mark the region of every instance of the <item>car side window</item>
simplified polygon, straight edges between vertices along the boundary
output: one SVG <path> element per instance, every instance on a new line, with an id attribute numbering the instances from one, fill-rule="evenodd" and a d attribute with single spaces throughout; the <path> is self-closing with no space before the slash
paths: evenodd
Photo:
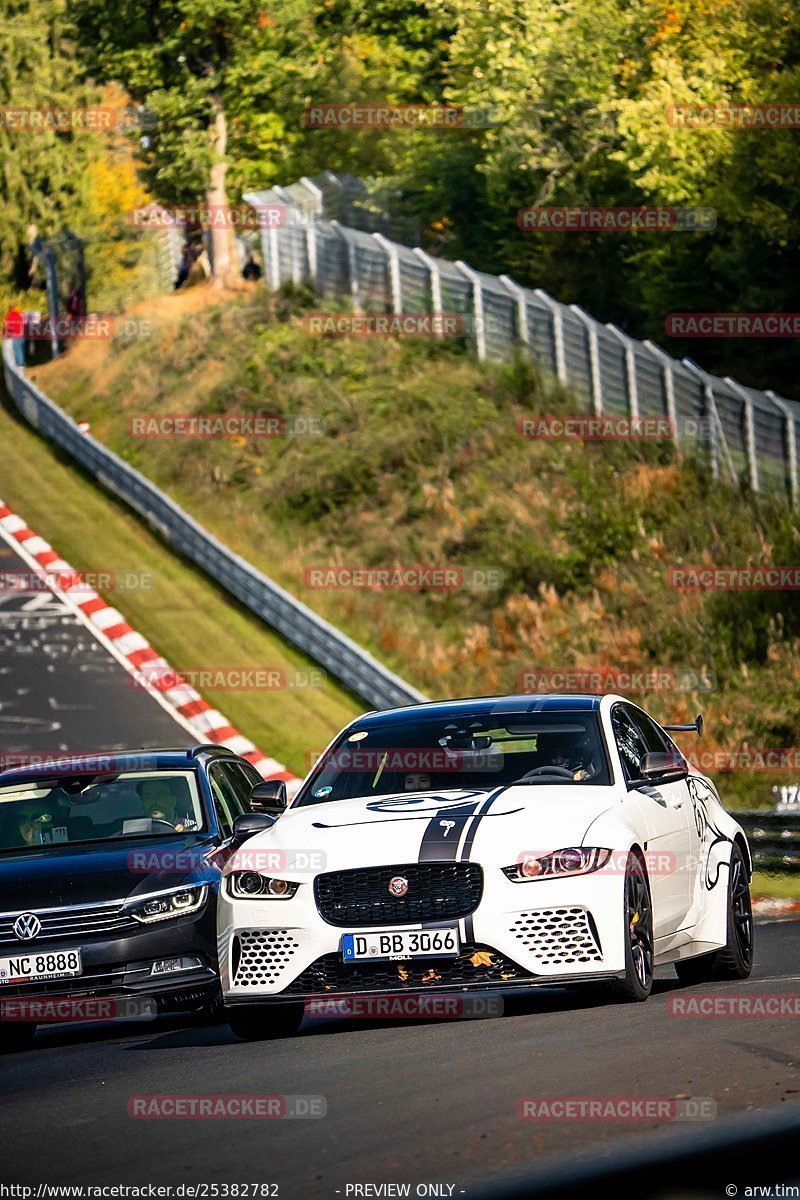
<path id="1" fill-rule="evenodd" d="M 628 710 L 632 719 L 640 730 L 646 742 L 648 751 L 653 752 L 666 752 L 672 749 L 665 735 L 654 720 L 642 711 L 634 710 Z"/>
<path id="2" fill-rule="evenodd" d="M 627 780 L 638 779 L 640 772 L 640 761 L 644 754 L 648 752 L 648 747 L 644 736 L 637 723 L 633 720 L 629 709 L 622 705 L 617 705 L 612 711 L 612 727 L 617 747 L 622 761 L 624 773 Z"/>
<path id="3" fill-rule="evenodd" d="M 233 821 L 240 812 L 237 795 L 223 769 L 223 764 L 215 762 L 210 765 L 208 772 L 208 777 L 215 809 L 221 830 L 225 837 L 231 836 L 233 831 Z"/>
<path id="4" fill-rule="evenodd" d="M 226 762 L 219 765 L 223 775 L 228 782 L 232 793 L 236 797 L 239 813 L 246 813 L 250 811 L 249 802 L 250 796 L 253 786 L 262 781 L 260 776 L 254 768 L 246 768 L 243 764 L 234 762 Z"/>

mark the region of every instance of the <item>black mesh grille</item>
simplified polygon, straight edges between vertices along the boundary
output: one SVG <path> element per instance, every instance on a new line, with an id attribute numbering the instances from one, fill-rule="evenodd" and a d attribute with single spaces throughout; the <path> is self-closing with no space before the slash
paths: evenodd
<path id="1" fill-rule="evenodd" d="M 483 886 L 483 872 L 479 865 L 467 862 L 434 862 L 333 872 L 318 876 L 315 881 L 315 896 L 319 912 L 325 921 L 336 926 L 351 927 L 390 925 L 459 918 L 472 913 L 479 905 Z M 408 881 L 408 890 L 404 896 L 394 896 L 389 889 L 390 880 L 399 875 Z"/>
<path id="2" fill-rule="evenodd" d="M 415 989 L 500 985 L 510 986 L 536 977 L 492 948 L 480 945 L 463 946 L 459 956 L 455 959 L 391 962 L 387 961 L 346 963 L 336 954 L 329 954 L 318 959 L 290 984 L 280 995 L 308 995 L 373 991 L 404 991 Z"/>

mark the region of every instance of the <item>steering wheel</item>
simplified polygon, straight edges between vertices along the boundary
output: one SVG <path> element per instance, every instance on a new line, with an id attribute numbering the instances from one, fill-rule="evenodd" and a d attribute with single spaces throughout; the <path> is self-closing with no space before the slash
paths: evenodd
<path id="1" fill-rule="evenodd" d="M 152 824 L 159 825 L 164 825 L 174 831 L 176 830 L 177 826 L 164 818 L 154 817 L 149 818 Z"/>
<path id="2" fill-rule="evenodd" d="M 544 765 L 531 770 L 515 782 L 520 783 L 524 782 L 535 777 L 547 775 L 573 780 L 573 771 L 566 768 L 554 765 Z"/>

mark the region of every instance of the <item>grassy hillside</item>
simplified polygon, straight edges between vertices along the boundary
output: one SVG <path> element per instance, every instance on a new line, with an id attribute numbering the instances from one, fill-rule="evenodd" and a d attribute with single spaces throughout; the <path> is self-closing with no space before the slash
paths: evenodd
<path id="1" fill-rule="evenodd" d="M 702 708 L 708 724 L 703 749 L 796 746 L 800 743 L 800 606 L 792 593 L 678 593 L 666 585 L 669 564 L 797 563 L 800 559 L 797 516 L 710 483 L 704 470 L 678 460 L 670 444 L 532 443 L 517 435 L 517 419 L 539 412 L 569 411 L 571 402 L 524 364 L 483 368 L 455 345 L 381 339 L 334 340 L 306 335 L 301 314 L 320 305 L 300 292 L 271 299 L 264 291 L 226 299 L 202 288 L 151 305 L 154 336 L 139 341 L 77 344 L 62 361 L 37 369 L 37 380 L 74 416 L 91 421 L 92 432 L 155 480 L 218 536 L 433 697 L 516 691 L 521 671 L 536 668 L 688 669 L 711 680 L 712 691 L 631 695 L 661 719 L 686 720 Z M 323 422 L 323 436 L 214 440 L 141 440 L 128 433 L 133 414 L 265 412 L 306 415 Z M 414 564 L 496 569 L 503 578 L 490 590 L 370 591 L 310 588 L 306 570 L 336 563 L 348 566 Z M 729 803 L 765 802 L 773 782 L 791 782 L 791 774 L 736 770 L 722 780 Z"/>
<path id="2" fill-rule="evenodd" d="M 137 519 L 49 447 L 6 407 L 0 406 L 0 429 L 4 468 L 0 475 L 0 498 L 26 519 L 33 529 L 56 547 L 77 570 L 88 571 L 145 572 L 155 585 L 150 589 L 108 593 L 106 597 L 178 670 L 243 667 L 285 671 L 288 678 L 310 666 L 307 660 L 229 598 L 196 569 L 178 559 Z M 324 746 L 340 726 L 366 707 L 329 679 L 321 687 L 244 691 L 199 688 L 208 700 L 265 751 L 302 776 L 308 770 L 307 748 Z"/>

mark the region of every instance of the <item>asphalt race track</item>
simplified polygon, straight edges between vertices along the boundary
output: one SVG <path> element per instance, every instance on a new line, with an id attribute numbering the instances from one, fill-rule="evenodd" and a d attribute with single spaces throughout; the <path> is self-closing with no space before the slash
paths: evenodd
<path id="1" fill-rule="evenodd" d="M 659 971 L 653 996 L 644 1004 L 617 1004 L 573 990 L 549 990 L 508 1001 L 502 1018 L 443 1022 L 327 1020 L 306 1023 L 294 1039 L 253 1044 L 237 1042 L 225 1026 L 194 1026 L 166 1020 L 130 1027 L 51 1026 L 38 1034 L 33 1051 L 4 1058 L 0 1064 L 0 1115 L 6 1183 L 108 1184 L 277 1183 L 280 1200 L 348 1196 L 347 1185 L 405 1183 L 446 1185 L 438 1195 L 469 1196 L 474 1184 L 541 1161 L 547 1154 L 633 1136 L 656 1128 L 657 1122 L 556 1121 L 537 1125 L 516 1116 L 520 1097 L 711 1097 L 720 1116 L 795 1102 L 800 1090 L 796 1017 L 677 1018 L 666 1011 L 670 997 L 800 995 L 800 922 L 775 920 L 758 926 L 754 975 L 745 983 L 682 987 L 670 967 Z M 328 1115 L 317 1120 L 140 1120 L 127 1116 L 131 1096 L 174 1095 L 297 1095 L 325 1097 Z"/>
<path id="2" fill-rule="evenodd" d="M 250 1044 L 237 1041 L 224 1024 L 203 1025 L 172 1017 L 134 1025 L 53 1025 L 40 1029 L 31 1052 L 0 1057 L 0 1149 L 4 1184 L 276 1184 L 280 1200 L 404 1195 L 385 1186 L 411 1184 L 411 1194 L 458 1198 L 557 1154 L 653 1131 L 679 1131 L 674 1121 L 522 1121 L 517 1113 L 521 1098 L 706 1098 L 714 1102 L 719 1117 L 798 1101 L 798 1017 L 677 1018 L 667 1011 L 673 997 L 800 995 L 800 921 L 770 921 L 759 925 L 754 977 L 745 983 L 682 988 L 670 967 L 659 971 L 653 996 L 644 1006 L 613 1003 L 603 994 L 554 988 L 507 1000 L 502 1018 L 445 1021 L 308 1019 L 295 1039 Z M 58 596 L 34 589 L 0 591 L 0 756 L 189 744 L 192 736 L 145 691 L 135 689 L 123 667 Z M 301 1096 L 326 1110 L 319 1119 L 135 1119 L 128 1114 L 134 1096 Z M 0 572 L 27 571 L 26 563 L 0 539 Z"/>
<path id="3" fill-rule="evenodd" d="M 0 760 L 4 766 L 19 765 L 24 756 L 66 751 L 81 754 L 96 750 L 191 745 L 192 735 L 144 689 L 133 686 L 133 679 L 61 597 L 41 587 L 22 590 L 10 585 L 0 590 Z M 0 536 L 0 573 L 28 582 L 32 569 Z"/>

